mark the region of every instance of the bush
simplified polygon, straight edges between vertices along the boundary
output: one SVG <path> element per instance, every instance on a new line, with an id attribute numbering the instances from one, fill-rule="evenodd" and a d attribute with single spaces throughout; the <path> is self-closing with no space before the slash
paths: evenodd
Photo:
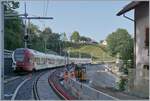
<path id="1" fill-rule="evenodd" d="M 122 79 L 122 77 L 118 83 L 118 85 L 117 85 L 119 90 L 122 91 L 124 91 L 126 87 L 127 81 L 126 79 Z"/>

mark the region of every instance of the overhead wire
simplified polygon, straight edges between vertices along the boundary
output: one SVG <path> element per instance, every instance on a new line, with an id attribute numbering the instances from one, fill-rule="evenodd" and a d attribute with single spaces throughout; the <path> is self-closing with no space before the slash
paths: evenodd
<path id="1" fill-rule="evenodd" d="M 43 5 L 43 13 L 42 11 L 44 17 L 45 12 L 45 0 L 42 2 L 44 2 Z"/>
<path id="2" fill-rule="evenodd" d="M 45 16 L 47 16 L 48 7 L 49 1 L 50 0 L 47 0 L 47 1 L 46 5 L 47 3 L 45 11 Z"/>

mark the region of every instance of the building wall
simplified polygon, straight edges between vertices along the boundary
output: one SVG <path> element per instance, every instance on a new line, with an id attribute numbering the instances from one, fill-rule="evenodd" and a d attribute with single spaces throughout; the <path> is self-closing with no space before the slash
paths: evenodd
<path id="1" fill-rule="evenodd" d="M 136 78 L 134 83 L 135 87 L 138 90 L 136 91 L 141 93 L 141 96 L 148 96 L 149 90 L 149 77 L 148 79 L 149 75 L 148 70 L 146 70 L 142 67 L 145 65 L 149 65 L 149 62 L 148 49 L 149 48 L 145 47 L 145 38 L 146 28 L 150 27 L 149 26 L 149 7 L 148 3 L 142 3 L 136 7 L 135 10 L 135 15 L 136 27 L 135 25 L 136 29 L 135 31 L 136 35 Z"/>

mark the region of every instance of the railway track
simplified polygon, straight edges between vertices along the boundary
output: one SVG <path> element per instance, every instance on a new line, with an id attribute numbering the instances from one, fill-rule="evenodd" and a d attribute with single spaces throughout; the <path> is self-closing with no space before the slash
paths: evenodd
<path id="1" fill-rule="evenodd" d="M 67 96 L 63 94 L 66 93 L 60 87 L 60 83 L 59 79 L 56 74 L 58 73 L 57 70 L 43 70 L 45 71 L 40 71 L 23 76 L 20 76 L 19 78 L 11 80 L 3 85 L 5 85 L 5 96 L 4 100 L 56 100 L 54 99 L 59 100 L 65 99 L 66 100 L 71 99 Z M 45 87 L 45 82 L 48 83 L 46 85 Z M 43 91 L 43 89 L 46 89 L 46 91 Z M 47 98 L 43 97 L 46 96 L 47 96 Z M 52 80 L 52 82 L 49 81 Z M 59 69 L 58 70 L 59 72 Z"/>
<path id="2" fill-rule="evenodd" d="M 9 81 L 4 83 L 4 99 L 7 100 L 28 100 L 33 99 L 33 97 L 31 95 L 33 94 L 35 100 L 36 98 L 37 100 L 41 98 L 38 97 L 37 87 L 36 89 L 37 82 L 42 75 L 49 70 L 45 70 L 47 71 L 43 71 L 34 73 L 27 74 L 29 75 L 20 76 L 17 78 L 10 80 Z M 24 96 L 20 94 L 25 94 Z M 33 92 L 32 94 L 32 90 L 33 88 Z M 31 85 L 32 84 L 34 85 Z"/>
<path id="3" fill-rule="evenodd" d="M 39 80 L 41 76 L 45 74 L 45 71 L 44 73 L 40 73 L 34 81 L 33 86 L 33 95 L 35 100 L 40 100 L 40 97 L 38 93 L 37 86 L 38 80 Z"/>
<path id="4" fill-rule="evenodd" d="M 4 99 L 7 100 L 14 100 L 16 97 L 18 93 L 22 86 L 26 83 L 29 78 L 28 79 L 28 75 L 20 77 L 19 77 L 16 79 L 9 80 L 8 82 L 4 82 Z"/>

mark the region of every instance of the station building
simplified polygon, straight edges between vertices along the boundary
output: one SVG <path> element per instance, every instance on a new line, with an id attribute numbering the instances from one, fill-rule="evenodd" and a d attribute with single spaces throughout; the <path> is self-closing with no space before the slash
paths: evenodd
<path id="1" fill-rule="evenodd" d="M 133 1 L 127 5 L 121 10 L 117 14 L 117 16 L 123 15 L 126 18 L 133 21 L 134 23 L 134 60 L 135 66 L 134 64 L 134 69 L 131 70 L 129 76 L 129 80 L 128 91 L 132 93 L 133 94 L 143 97 L 149 97 L 149 1 Z M 134 19 L 132 19 L 126 16 L 125 13 L 131 11 L 129 10 L 134 10 Z"/>

